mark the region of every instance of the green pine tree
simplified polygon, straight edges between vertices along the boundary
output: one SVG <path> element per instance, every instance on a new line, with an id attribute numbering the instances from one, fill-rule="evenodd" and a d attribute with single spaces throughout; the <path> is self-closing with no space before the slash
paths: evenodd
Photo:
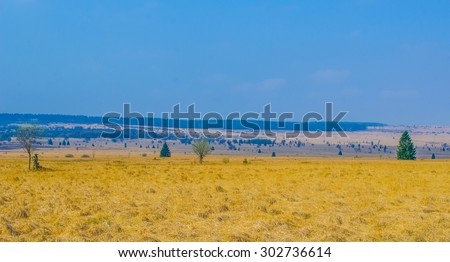
<path id="1" fill-rule="evenodd" d="M 276 157 L 276 153 L 274 151 L 272 154 L 272 157 Z"/>
<path id="2" fill-rule="evenodd" d="M 399 144 L 397 148 L 397 159 L 400 160 L 415 160 L 416 158 L 416 150 L 407 130 L 402 135 L 400 139 Z"/>
<path id="3" fill-rule="evenodd" d="M 160 157 L 171 157 L 171 153 L 169 148 L 167 144 L 168 143 L 164 143 L 160 152 Z"/>

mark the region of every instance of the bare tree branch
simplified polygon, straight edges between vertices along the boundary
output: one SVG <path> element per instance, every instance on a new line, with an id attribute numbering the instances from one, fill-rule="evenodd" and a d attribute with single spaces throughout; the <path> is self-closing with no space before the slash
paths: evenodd
<path id="1" fill-rule="evenodd" d="M 40 131 L 35 125 L 31 125 L 29 126 L 23 126 L 19 127 L 17 136 L 17 140 L 22 146 L 25 151 L 28 155 L 28 161 L 30 171 L 31 169 L 31 164 L 32 156 L 33 144 L 35 143 L 36 139 L 40 133 Z"/>

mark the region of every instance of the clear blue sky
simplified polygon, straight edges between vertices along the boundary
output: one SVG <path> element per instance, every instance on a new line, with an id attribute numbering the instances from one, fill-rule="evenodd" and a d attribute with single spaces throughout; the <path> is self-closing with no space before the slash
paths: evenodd
<path id="1" fill-rule="evenodd" d="M 0 0 L 0 112 L 81 114 L 100 115 L 108 111 L 119 111 L 123 102 L 131 102 L 133 111 L 156 112 L 169 111 L 174 104 L 181 103 L 182 109 L 195 102 L 198 110 L 202 112 L 261 111 L 264 104 L 271 102 L 275 111 L 293 112 L 299 117 L 310 110 L 324 112 L 324 102 L 334 102 L 336 110 L 345 110 L 350 112 L 345 121 L 375 121 L 393 124 L 450 124 L 450 1 L 394 1 L 388 0 L 306 1 L 86 1 Z"/>

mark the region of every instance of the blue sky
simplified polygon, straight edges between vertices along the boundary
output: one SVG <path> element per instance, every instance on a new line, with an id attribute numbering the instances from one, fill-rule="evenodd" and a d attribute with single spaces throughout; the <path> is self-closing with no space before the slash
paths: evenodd
<path id="1" fill-rule="evenodd" d="M 450 124 L 450 1 L 405 1 L 371 0 L 323 1 L 56 1 L 34 0 L 0 0 L 0 112 L 81 114 L 100 115 L 109 111 L 120 111 L 124 102 L 130 102 L 134 111 L 158 113 L 171 110 L 172 105 L 180 102 L 183 109 L 193 102 L 200 112 L 215 111 L 225 114 L 234 111 L 262 111 L 264 104 L 271 103 L 276 112 L 294 112 L 298 118 L 308 111 L 324 112 L 324 102 L 334 102 L 335 110 L 349 111 L 346 121 L 374 121 L 392 124 Z"/>

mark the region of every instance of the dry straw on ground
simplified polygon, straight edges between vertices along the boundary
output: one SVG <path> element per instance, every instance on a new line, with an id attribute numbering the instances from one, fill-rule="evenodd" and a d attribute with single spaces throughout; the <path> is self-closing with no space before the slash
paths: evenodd
<path id="1" fill-rule="evenodd" d="M 138 155 L 125 158 L 117 156 L 97 156 L 93 159 L 70 158 L 47 158 L 41 162 L 49 169 L 33 172 L 27 171 L 26 158 L 6 154 L 0 160 L 0 241 L 450 241 L 450 162 L 444 160 L 403 162 L 392 160 L 281 158 L 248 158 L 248 164 L 243 164 L 243 158 L 231 157 L 225 162 L 222 157 L 209 157 L 203 165 L 195 163 L 193 157 L 187 156 L 156 160 Z"/>

